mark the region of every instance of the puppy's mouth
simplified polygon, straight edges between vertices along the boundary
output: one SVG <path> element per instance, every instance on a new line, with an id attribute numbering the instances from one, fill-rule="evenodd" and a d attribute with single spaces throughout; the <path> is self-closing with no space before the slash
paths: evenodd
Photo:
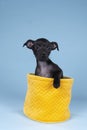
<path id="1" fill-rule="evenodd" d="M 47 61 L 48 59 L 48 57 L 44 56 L 42 56 L 37 59 L 40 61 Z"/>

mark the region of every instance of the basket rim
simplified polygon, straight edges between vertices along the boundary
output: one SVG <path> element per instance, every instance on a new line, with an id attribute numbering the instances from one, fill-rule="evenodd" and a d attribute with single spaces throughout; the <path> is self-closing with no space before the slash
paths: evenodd
<path id="1" fill-rule="evenodd" d="M 36 80 L 42 80 L 49 81 L 53 81 L 53 78 L 50 78 L 38 76 L 32 73 L 28 73 L 27 75 L 27 79 L 28 78 Z M 62 83 L 63 82 L 69 82 L 67 81 L 72 82 L 74 81 L 74 79 L 68 76 L 64 76 L 64 78 L 60 79 Z"/>

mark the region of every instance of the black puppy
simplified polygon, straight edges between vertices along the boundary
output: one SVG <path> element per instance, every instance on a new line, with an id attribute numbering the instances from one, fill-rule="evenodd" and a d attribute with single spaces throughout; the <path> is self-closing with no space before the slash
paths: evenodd
<path id="1" fill-rule="evenodd" d="M 44 38 L 41 38 L 34 41 L 35 40 L 29 40 L 25 43 L 24 44 L 23 46 L 27 46 L 27 48 L 32 49 L 34 54 L 36 58 L 37 64 L 35 72 L 35 75 L 41 76 L 45 77 L 54 78 L 53 86 L 56 88 L 58 88 L 60 85 L 60 78 L 63 78 L 63 72 L 59 66 L 54 63 L 49 59 L 49 54 L 50 56 L 51 51 L 57 48 L 57 50 L 59 50 L 58 45 L 56 42 L 51 42 Z"/>

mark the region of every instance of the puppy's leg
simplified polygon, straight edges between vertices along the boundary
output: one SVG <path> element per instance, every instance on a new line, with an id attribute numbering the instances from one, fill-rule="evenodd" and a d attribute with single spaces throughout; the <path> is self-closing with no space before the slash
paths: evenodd
<path id="1" fill-rule="evenodd" d="M 54 80 L 53 85 L 55 88 L 61 87 L 60 86 L 60 79 L 63 78 L 63 72 L 61 71 L 55 71 L 53 75 Z"/>

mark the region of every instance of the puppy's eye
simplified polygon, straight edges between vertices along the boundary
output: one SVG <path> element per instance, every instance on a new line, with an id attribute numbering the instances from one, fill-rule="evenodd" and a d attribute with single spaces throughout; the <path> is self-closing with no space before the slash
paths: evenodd
<path id="1" fill-rule="evenodd" d="M 39 46 L 36 46 L 35 49 L 38 50 L 39 48 Z"/>
<path id="2" fill-rule="evenodd" d="M 38 43 L 38 47 L 41 47 L 40 43 L 39 45 Z"/>
<path id="3" fill-rule="evenodd" d="M 40 48 L 40 46 L 38 45 L 34 47 L 36 48 L 35 49 L 38 51 Z"/>
<path id="4" fill-rule="evenodd" d="M 51 50 L 51 47 L 48 46 L 47 49 L 50 50 Z"/>

